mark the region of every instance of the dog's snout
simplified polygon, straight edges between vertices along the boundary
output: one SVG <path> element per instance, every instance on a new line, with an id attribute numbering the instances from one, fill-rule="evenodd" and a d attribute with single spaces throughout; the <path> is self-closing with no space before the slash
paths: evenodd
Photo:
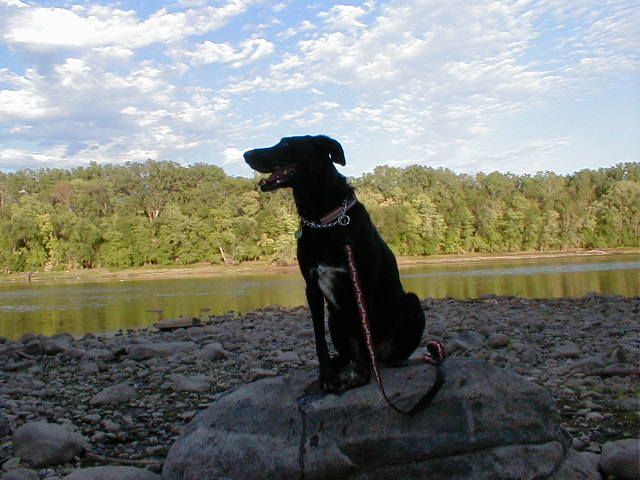
<path id="1" fill-rule="evenodd" d="M 262 149 L 254 149 L 252 150 L 246 151 L 243 155 L 245 162 L 253 169 L 261 173 L 270 173 L 273 169 L 268 160 L 265 156 Z"/>
<path id="2" fill-rule="evenodd" d="M 244 151 L 243 157 L 246 163 L 248 163 L 253 169 L 257 158 L 256 153 L 256 149 L 252 149 L 245 152 Z"/>

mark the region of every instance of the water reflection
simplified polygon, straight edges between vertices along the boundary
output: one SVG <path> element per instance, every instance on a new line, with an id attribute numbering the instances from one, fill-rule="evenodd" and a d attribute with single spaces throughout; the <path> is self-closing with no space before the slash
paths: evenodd
<path id="1" fill-rule="evenodd" d="M 216 314 L 232 311 L 243 312 L 270 305 L 294 306 L 305 304 L 304 283 L 299 273 L 261 275 L 243 275 L 222 277 L 98 282 L 79 284 L 0 284 L 0 335 L 12 338 L 31 332 L 49 335 L 59 332 L 87 333 L 138 327 L 155 322 L 161 317 L 198 316 L 205 311 Z M 626 296 L 640 296 L 640 255 L 619 255 L 598 258 L 492 261 L 480 263 L 449 265 L 429 265 L 402 270 L 402 279 L 406 289 L 425 297 L 477 298 L 485 294 L 514 295 L 525 297 L 576 297 L 591 292 L 611 293 Z"/>

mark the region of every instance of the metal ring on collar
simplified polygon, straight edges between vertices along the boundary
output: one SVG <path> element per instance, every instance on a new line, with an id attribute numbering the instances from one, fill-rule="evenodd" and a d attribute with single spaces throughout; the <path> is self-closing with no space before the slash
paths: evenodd
<path id="1" fill-rule="evenodd" d="M 349 225 L 350 221 L 350 217 L 348 215 L 344 214 L 337 219 L 338 224 L 342 226 L 345 226 Z"/>

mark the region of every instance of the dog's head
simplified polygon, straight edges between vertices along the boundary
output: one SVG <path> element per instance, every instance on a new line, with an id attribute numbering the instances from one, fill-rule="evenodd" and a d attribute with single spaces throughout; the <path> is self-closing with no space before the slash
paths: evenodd
<path id="1" fill-rule="evenodd" d="M 318 136 L 284 137 L 279 143 L 271 147 L 251 150 L 244 153 L 244 159 L 251 168 L 261 173 L 269 173 L 269 177 L 260 181 L 259 186 L 262 191 L 270 191 L 286 187 L 295 187 L 297 178 L 312 178 L 316 177 L 324 172 L 335 171 L 334 163 L 345 166 L 345 159 L 343 149 L 338 142 L 326 136 Z"/>

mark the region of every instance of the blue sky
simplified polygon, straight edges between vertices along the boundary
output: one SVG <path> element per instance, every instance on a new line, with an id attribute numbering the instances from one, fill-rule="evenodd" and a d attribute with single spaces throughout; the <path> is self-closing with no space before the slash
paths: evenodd
<path id="1" fill-rule="evenodd" d="M 71 168 L 88 164 L 170 159 L 185 164 L 203 162 L 219 165 L 232 175 L 252 175 L 242 158 L 243 150 L 275 144 L 282 136 L 325 133 L 342 142 L 348 160 L 343 173 L 356 176 L 382 165 L 403 166 L 414 164 L 450 168 L 459 173 L 499 171 L 522 174 L 550 170 L 564 175 L 585 168 L 600 168 L 627 161 L 640 161 L 640 10 L 636 0 L 511 0 L 507 1 L 441 0 L 367 1 L 363 2 L 235 0 L 119 1 L 50 1 L 0 0 L 0 171 L 46 167 Z"/>

